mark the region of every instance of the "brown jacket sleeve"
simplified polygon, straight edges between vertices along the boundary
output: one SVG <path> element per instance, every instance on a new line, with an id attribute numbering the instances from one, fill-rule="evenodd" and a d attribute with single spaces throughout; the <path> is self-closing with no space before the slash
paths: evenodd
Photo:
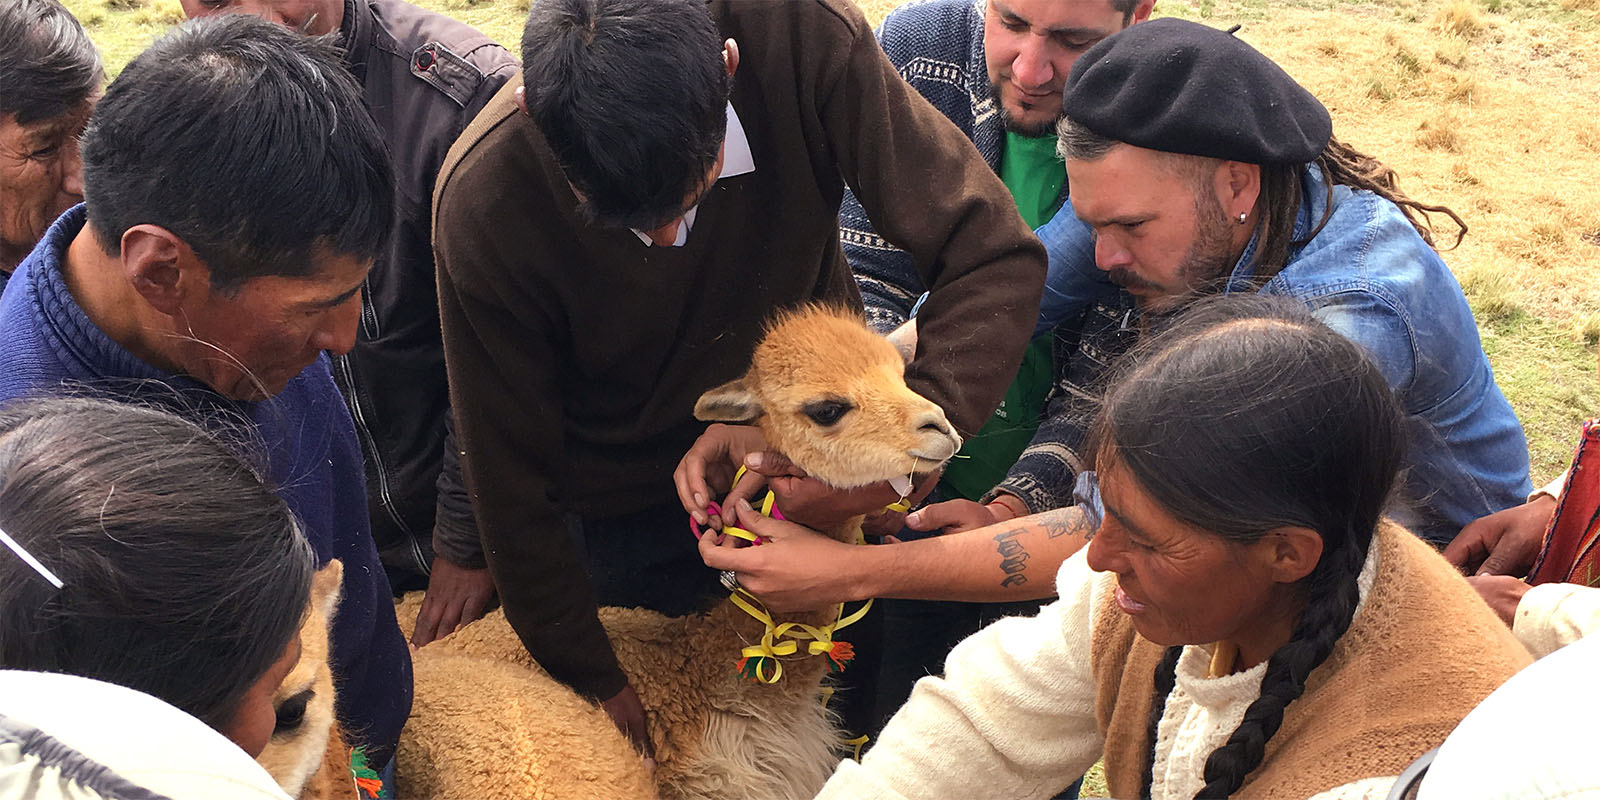
<path id="1" fill-rule="evenodd" d="M 918 314 L 918 351 L 906 373 L 909 386 L 941 406 L 963 435 L 973 434 L 986 422 L 1014 378 L 1037 317 L 1047 263 L 1044 249 L 1019 215 L 1012 196 L 965 135 L 900 77 L 856 8 L 845 3 L 837 3 L 854 38 L 845 59 L 833 63 L 838 75 L 821 96 L 820 112 L 845 179 L 881 236 L 910 254 L 931 293 Z"/>
<path id="2" fill-rule="evenodd" d="M 579 555 L 551 493 L 563 456 L 563 418 L 557 350 L 567 331 L 542 299 L 548 296 L 518 279 L 528 271 L 511 269 L 526 262 L 529 225 L 516 225 L 517 236 L 509 236 L 503 209 L 496 211 L 481 172 L 501 165 L 460 157 L 520 81 L 514 80 L 467 130 L 443 169 L 435 200 L 435 252 L 444 345 L 463 471 L 476 513 L 486 556 L 508 619 L 530 653 L 555 679 L 594 699 L 607 699 L 627 684 L 597 616 L 596 602 Z"/>

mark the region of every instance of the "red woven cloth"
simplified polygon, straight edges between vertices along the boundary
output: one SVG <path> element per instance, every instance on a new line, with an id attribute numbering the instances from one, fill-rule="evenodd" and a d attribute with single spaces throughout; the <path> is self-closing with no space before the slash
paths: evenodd
<path id="1" fill-rule="evenodd" d="M 1595 547 L 1600 538 L 1600 420 L 1590 420 L 1584 424 L 1581 438 L 1541 551 L 1529 578 L 1531 584 L 1562 582 L 1591 586 L 1600 585 L 1600 548 Z"/>

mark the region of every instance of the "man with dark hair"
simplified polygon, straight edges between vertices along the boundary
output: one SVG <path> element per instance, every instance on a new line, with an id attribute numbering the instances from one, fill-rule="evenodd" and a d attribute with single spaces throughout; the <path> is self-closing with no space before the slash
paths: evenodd
<path id="1" fill-rule="evenodd" d="M 1068 200 L 1065 167 L 1055 151 L 1055 126 L 1061 115 L 1061 92 L 1073 64 L 1083 52 L 1115 32 L 1149 18 L 1155 0 L 937 0 L 900 6 L 888 14 L 876 34 L 885 52 L 907 82 L 964 131 L 1010 191 L 1025 222 L 1033 229 L 1048 222 Z M 1002 479 L 1035 432 L 1051 382 L 1050 337 L 1041 334 L 1025 349 L 1022 365 L 992 417 L 946 467 L 930 503 L 949 498 L 979 499 Z M 917 677 L 939 670 L 950 648 L 994 617 L 1033 610 L 1025 606 L 895 601 L 883 604 L 886 645 L 876 716 L 883 721 L 904 701 Z M 860 287 L 870 324 L 886 332 L 904 323 L 925 288 L 912 257 L 877 235 L 855 196 L 847 191 L 840 212 L 842 245 Z"/>
<path id="2" fill-rule="evenodd" d="M 56 0 L 8 0 L 0 6 L 0 43 L 0 101 L 0 289 L 56 217 L 82 199 L 82 169 L 77 140 L 99 95 L 103 74 L 98 51 L 74 16 Z"/>
<path id="3" fill-rule="evenodd" d="M 381 558 L 395 594 L 426 587 L 427 591 L 411 641 L 420 646 L 482 615 L 494 594 L 468 497 L 461 481 L 440 336 L 432 250 L 431 207 L 435 177 L 449 147 L 472 118 L 516 70 L 513 56 L 468 25 L 400 0 L 180 0 L 190 17 L 229 12 L 251 13 L 307 34 L 336 34 L 344 49 L 344 61 L 361 85 L 364 101 L 379 126 L 394 163 L 397 186 L 391 233 L 383 245 L 361 294 L 361 323 L 353 350 L 333 355 L 333 374 L 351 411 L 365 456 L 370 520 Z"/>
<path id="4" fill-rule="evenodd" d="M 358 443 L 322 352 L 348 352 L 355 336 L 361 285 L 388 235 L 395 190 L 382 140 L 331 40 L 301 36 L 251 17 L 231 16 L 183 24 L 130 63 L 101 100 L 83 139 L 86 202 L 62 215 L 19 267 L 0 304 L 0 400 L 64 390 L 167 405 L 257 451 L 322 563 L 337 557 L 344 563 L 342 597 L 332 632 L 332 669 L 340 687 L 336 708 L 342 731 L 378 765 L 389 763 L 412 700 L 410 662 L 368 528 Z"/>
<path id="5" fill-rule="evenodd" d="M 1426 208 L 1398 190 L 1393 171 L 1335 139 L 1326 107 L 1267 58 L 1232 35 L 1194 23 L 1166 18 L 1128 28 L 1080 57 L 1067 83 L 1060 146 L 1069 173 L 1075 219 L 1058 218 L 1039 231 L 1048 247 L 1059 223 L 1089 224 L 1097 234 L 1092 261 L 1081 261 L 1052 250 L 1052 275 L 1081 282 L 1109 274 L 1115 293 L 1065 320 L 1056 328 L 1057 387 L 1039 434 L 999 488 L 1026 502 L 1030 516 L 1000 521 L 978 504 L 951 501 L 911 515 L 918 528 L 948 528 L 944 536 L 854 552 L 842 551 L 792 526 L 763 522 L 753 529 L 767 544 L 747 551 L 701 545 L 709 566 L 739 571 L 742 584 L 776 610 L 792 607 L 800 595 L 810 604 L 876 596 L 976 600 L 1040 598 L 1053 594 L 1055 569 L 1092 537 L 1100 508 L 1091 482 L 1076 479 L 1085 465 L 1087 433 L 1104 380 L 1132 344 L 1195 296 L 1239 292 L 1278 294 L 1303 302 L 1323 323 L 1367 348 L 1406 412 L 1407 470 L 1392 516 L 1438 546 L 1477 516 L 1518 504 L 1529 492 L 1527 449 L 1521 426 L 1496 385 L 1461 288 L 1433 248 L 1433 232 L 1417 213 Z"/>
<path id="6" fill-rule="evenodd" d="M 837 210 L 847 183 L 888 239 L 911 253 L 933 291 L 923 309 L 918 356 L 907 368 L 908 383 L 969 434 L 989 415 L 1016 367 L 1033 322 L 1042 275 L 1039 249 L 1002 185 L 959 130 L 898 78 L 857 9 L 844 0 L 759 3 L 711 0 L 537 0 L 524 33 L 524 79 L 507 87 L 466 130 L 441 172 L 435 226 L 444 337 L 464 461 L 488 556 L 509 619 L 533 655 L 554 677 L 599 700 L 642 743 L 643 715 L 596 618 L 596 602 L 687 614 L 718 584 L 700 564 L 669 475 L 703 428 L 690 415 L 698 395 L 743 372 L 765 321 L 775 310 L 813 301 L 860 306 L 838 239 Z M 812 514 L 845 516 L 893 501 L 898 494 L 882 486 L 829 500 Z M 806 509 L 786 503 L 784 513 L 806 518 Z"/>

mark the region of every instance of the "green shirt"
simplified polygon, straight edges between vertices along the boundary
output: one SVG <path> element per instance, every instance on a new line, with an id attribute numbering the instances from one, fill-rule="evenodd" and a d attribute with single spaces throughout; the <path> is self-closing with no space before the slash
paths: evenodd
<path id="1" fill-rule="evenodd" d="M 1053 377 L 1050 333 L 1031 341 L 1025 351 L 1019 371 L 993 415 L 946 468 L 940 487 L 946 498 L 978 499 L 1001 481 L 1034 436 Z M 1000 161 L 1000 177 L 1012 194 L 1021 215 L 1030 227 L 1036 228 L 1051 219 L 1061 206 L 1061 190 L 1066 178 L 1064 165 L 1056 153 L 1056 136 L 1028 137 L 1007 131 Z"/>

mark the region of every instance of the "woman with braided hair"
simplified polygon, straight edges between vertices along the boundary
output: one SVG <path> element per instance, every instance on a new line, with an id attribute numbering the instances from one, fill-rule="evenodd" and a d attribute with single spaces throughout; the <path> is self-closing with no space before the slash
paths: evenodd
<path id="1" fill-rule="evenodd" d="M 1114 797 L 1382 797 L 1404 766 L 1439 743 L 1475 704 L 1530 659 L 1451 566 L 1419 538 L 1385 519 L 1404 454 L 1403 416 L 1380 371 L 1358 346 L 1326 327 L 1293 301 L 1246 294 L 1201 301 L 1144 344 L 1108 391 L 1094 430 L 1095 473 L 1079 482 L 1080 505 L 1104 510 L 1095 537 L 1057 575 L 1058 600 L 1034 618 L 1006 618 L 966 640 L 951 653 L 943 677 L 925 677 L 861 763 L 845 762 L 820 796 L 830 798 L 1052 797 L 1101 757 Z M 993 529 L 996 541 L 1013 540 L 1001 524 Z"/>

